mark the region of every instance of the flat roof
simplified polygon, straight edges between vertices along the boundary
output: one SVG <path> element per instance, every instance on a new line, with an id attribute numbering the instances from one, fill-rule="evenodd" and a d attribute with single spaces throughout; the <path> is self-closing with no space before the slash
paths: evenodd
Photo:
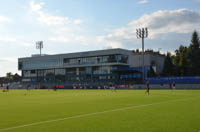
<path id="1" fill-rule="evenodd" d="M 152 55 L 156 56 L 165 57 L 165 56 L 166 55 L 155 52 L 150 52 L 146 51 L 145 53 L 144 51 L 144 55 Z M 141 55 L 142 55 L 142 52 L 134 52 L 133 54 L 134 56 Z"/>
<path id="2" fill-rule="evenodd" d="M 85 57 L 100 56 L 104 55 L 117 54 L 132 54 L 132 52 L 133 51 L 124 49 L 118 48 L 114 48 L 116 49 L 106 49 L 102 50 L 86 51 L 82 52 L 66 53 L 62 54 L 48 55 L 39 56 L 25 57 L 19 58 L 19 60 L 23 60 L 36 59 L 40 59 L 55 58 L 59 57 L 64 58 L 72 58 Z"/>

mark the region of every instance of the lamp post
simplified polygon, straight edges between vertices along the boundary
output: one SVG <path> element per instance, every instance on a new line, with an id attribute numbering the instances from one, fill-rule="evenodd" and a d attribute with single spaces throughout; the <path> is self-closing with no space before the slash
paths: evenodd
<path id="1" fill-rule="evenodd" d="M 138 39 L 142 39 L 142 79 L 143 83 L 145 83 L 144 79 L 145 81 L 144 68 L 144 38 L 147 38 L 148 36 L 148 28 L 138 28 L 140 29 L 136 29 L 136 35 Z"/>

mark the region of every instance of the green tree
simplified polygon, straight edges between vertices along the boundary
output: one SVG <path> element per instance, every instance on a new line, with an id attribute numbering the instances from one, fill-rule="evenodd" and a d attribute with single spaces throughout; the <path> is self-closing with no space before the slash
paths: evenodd
<path id="1" fill-rule="evenodd" d="M 168 52 L 164 62 L 164 65 L 162 75 L 165 76 L 173 76 L 174 74 L 174 66 L 172 62 L 171 56 L 172 55 Z"/>
<path id="2" fill-rule="evenodd" d="M 19 82 L 21 80 L 21 76 L 19 74 L 15 73 L 13 76 L 13 81 L 15 82 Z"/>
<path id="3" fill-rule="evenodd" d="M 189 66 L 189 71 L 190 75 L 200 75 L 200 43 L 198 34 L 195 30 L 192 35 L 191 43 L 188 49 L 187 56 L 188 56 Z"/>
<path id="4" fill-rule="evenodd" d="M 173 56 L 172 57 L 172 61 L 174 65 L 174 75 L 179 76 L 183 76 L 188 75 L 188 62 L 189 64 L 187 55 L 188 49 L 188 48 L 182 45 L 175 51 L 175 55 Z"/>
<path id="5" fill-rule="evenodd" d="M 6 73 L 6 77 L 10 83 L 11 82 L 13 81 L 13 74 L 11 72 L 7 72 L 9 73 Z"/>
<path id="6" fill-rule="evenodd" d="M 180 57 L 179 61 L 178 66 L 180 70 L 178 71 L 180 71 L 180 75 L 183 76 L 189 75 L 188 74 L 188 67 L 187 52 L 188 48 L 183 46 L 181 47 L 179 48 L 181 48 L 180 53 Z"/>

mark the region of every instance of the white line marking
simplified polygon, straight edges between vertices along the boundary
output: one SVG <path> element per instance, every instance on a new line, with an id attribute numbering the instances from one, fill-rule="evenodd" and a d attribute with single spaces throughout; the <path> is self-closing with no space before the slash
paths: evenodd
<path id="1" fill-rule="evenodd" d="M 168 103 L 172 102 L 183 101 L 191 99 L 197 99 L 195 98 L 188 98 L 186 99 L 180 99 L 168 101 L 160 102 L 156 103 L 146 104 L 134 106 L 126 107 L 115 109 L 103 111 L 101 112 L 97 112 L 85 114 L 73 116 L 72 117 L 60 118 L 54 120 L 50 120 L 38 122 L 28 124 L 16 126 L 14 127 L 5 128 L 1 128 L 0 131 L 4 131 L 9 130 L 20 128 L 31 126 L 40 125 L 42 124 L 54 122 L 61 121 L 65 120 L 78 118 L 90 116 L 102 114 L 112 112 L 125 110 L 138 108 L 143 107 L 155 105 L 159 104 Z"/>
<path id="2" fill-rule="evenodd" d="M 86 103 L 84 104 L 93 105 L 103 105 L 101 104 L 106 105 L 111 105 L 109 106 L 115 105 L 113 106 L 119 105 L 117 106 L 123 105 L 128 106 L 132 106 L 134 104 L 112 104 L 100 103 Z"/>

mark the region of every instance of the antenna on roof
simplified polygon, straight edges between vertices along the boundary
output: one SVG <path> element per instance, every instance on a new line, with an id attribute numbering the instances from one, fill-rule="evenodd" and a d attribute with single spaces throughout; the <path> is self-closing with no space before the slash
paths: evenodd
<path id="1" fill-rule="evenodd" d="M 41 51 L 43 47 L 43 41 L 37 41 L 36 44 L 36 49 L 40 49 L 40 57 L 41 55 Z"/>

